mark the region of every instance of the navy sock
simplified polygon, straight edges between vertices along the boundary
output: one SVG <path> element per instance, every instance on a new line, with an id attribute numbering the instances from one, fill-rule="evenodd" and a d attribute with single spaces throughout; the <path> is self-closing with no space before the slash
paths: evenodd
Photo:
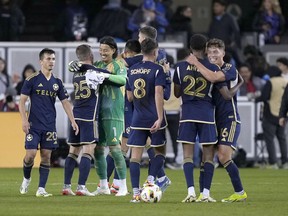
<path id="1" fill-rule="evenodd" d="M 204 176 L 203 184 L 203 188 L 205 188 L 209 190 L 210 190 L 213 176 L 214 172 L 214 164 L 210 162 L 205 162 L 204 165 L 204 173 L 203 178 Z"/>
<path id="2" fill-rule="evenodd" d="M 184 162 L 183 167 L 184 172 L 186 181 L 187 187 L 188 188 L 192 186 L 194 186 L 194 175 L 193 173 L 194 169 L 194 165 L 192 161 L 186 161 L 188 162 Z"/>
<path id="3" fill-rule="evenodd" d="M 113 172 L 114 169 L 116 174 L 115 166 L 114 161 L 114 160 L 110 154 L 109 153 L 106 157 L 107 167 L 107 179 L 109 183 L 109 180 Z"/>
<path id="4" fill-rule="evenodd" d="M 204 164 L 205 163 L 201 162 L 200 168 L 199 183 L 200 193 L 204 192 L 203 191 L 204 179 Z"/>
<path id="5" fill-rule="evenodd" d="M 86 154 L 84 153 L 81 158 L 81 160 L 79 166 L 79 173 L 78 184 L 81 185 L 85 185 L 90 172 L 91 165 L 91 161 L 92 157 L 88 154 Z"/>
<path id="6" fill-rule="evenodd" d="M 114 179 L 119 179 L 118 173 L 117 172 L 115 168 L 114 175 Z"/>
<path id="7" fill-rule="evenodd" d="M 28 179 L 32 176 L 31 175 L 32 168 L 34 164 L 35 163 L 27 164 L 26 164 L 24 160 L 23 162 L 23 173 L 25 178 Z"/>
<path id="8" fill-rule="evenodd" d="M 51 166 L 47 165 L 40 164 L 39 170 L 39 174 L 40 178 L 39 179 L 39 183 L 38 187 L 42 187 L 45 188 L 48 178 L 48 176 L 50 171 L 50 167 Z"/>
<path id="9" fill-rule="evenodd" d="M 150 170 L 149 175 L 152 175 L 155 179 L 156 177 L 159 172 L 163 167 L 164 166 L 165 158 L 163 155 L 156 155 L 152 161 L 151 162 L 151 166 Z"/>
<path id="10" fill-rule="evenodd" d="M 72 154 L 70 153 L 67 157 L 65 161 L 64 176 L 64 184 L 71 184 L 71 180 L 73 175 L 74 170 L 77 164 L 77 158 L 78 156 L 74 154 Z"/>
<path id="11" fill-rule="evenodd" d="M 149 158 L 148 171 L 148 175 L 150 175 L 151 165 L 151 161 L 154 159 L 155 155 L 154 149 L 151 147 L 150 146 L 147 150 L 147 153 Z"/>
<path id="12" fill-rule="evenodd" d="M 238 168 L 234 162 L 232 161 L 230 161 L 230 162 L 225 168 L 229 175 L 235 192 L 241 192 L 243 189 Z M 228 162 L 224 163 L 227 164 L 227 163 Z"/>
<path id="13" fill-rule="evenodd" d="M 135 162 L 131 161 L 130 162 L 130 175 L 132 188 L 139 188 L 140 178 L 140 163 Z"/>

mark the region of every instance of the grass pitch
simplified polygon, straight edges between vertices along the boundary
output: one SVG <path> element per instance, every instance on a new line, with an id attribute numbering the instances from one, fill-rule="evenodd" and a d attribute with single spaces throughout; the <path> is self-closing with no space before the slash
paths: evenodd
<path id="1" fill-rule="evenodd" d="M 185 181 L 183 170 L 170 170 L 166 169 L 167 174 L 171 180 L 172 184 L 163 195 L 160 203 L 153 204 L 143 203 L 129 203 L 132 195 L 128 195 L 125 197 L 106 196 L 86 197 L 79 197 L 63 196 L 60 194 L 63 182 L 64 169 L 60 168 L 52 168 L 50 174 L 46 188 L 48 192 L 53 194 L 53 197 L 44 198 L 35 196 L 38 183 L 38 169 L 34 168 L 32 172 L 32 180 L 28 194 L 22 196 L 19 192 L 19 188 L 22 181 L 22 169 L 0 169 L 0 216 L 17 215 L 26 216 L 37 215 L 50 215 L 68 216 L 76 215 L 80 216 L 89 215 L 97 216 L 108 215 L 126 216 L 151 215 L 170 215 L 177 216 L 188 215 L 235 216 L 239 215 L 244 216 L 251 215 L 255 216 L 288 215 L 288 191 L 287 187 L 288 177 L 288 170 L 267 170 L 252 168 L 240 169 L 240 173 L 244 187 L 248 195 L 247 201 L 240 203 L 220 203 L 221 199 L 227 197 L 233 193 L 233 189 L 226 171 L 222 168 L 216 168 L 211 190 L 212 197 L 216 199 L 218 203 L 181 203 L 187 194 Z M 92 168 L 87 184 L 89 190 L 94 191 L 99 180 L 94 169 Z M 198 185 L 199 169 L 195 169 L 194 176 L 195 174 L 196 191 L 198 192 Z M 74 183 L 73 188 L 75 191 L 78 174 L 78 170 L 75 170 L 72 182 Z M 147 169 L 141 169 L 141 178 L 143 183 L 147 173 Z M 129 190 L 131 190 L 129 175 L 127 175 L 127 182 Z"/>

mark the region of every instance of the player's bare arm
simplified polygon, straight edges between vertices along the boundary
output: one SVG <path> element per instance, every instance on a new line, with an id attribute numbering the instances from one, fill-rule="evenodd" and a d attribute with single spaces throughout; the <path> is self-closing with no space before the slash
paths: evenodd
<path id="1" fill-rule="evenodd" d="M 61 101 L 63 107 L 71 123 L 72 127 L 75 132 L 75 135 L 77 135 L 79 131 L 79 129 L 77 123 L 75 121 L 74 116 L 72 111 L 72 107 L 70 103 L 67 99 L 65 99 Z"/>
<path id="2" fill-rule="evenodd" d="M 21 116 L 22 122 L 22 130 L 26 133 L 24 134 L 28 134 L 29 133 L 30 125 L 28 121 L 28 119 L 26 113 L 25 104 L 29 97 L 26 95 L 21 94 L 20 98 L 19 107 L 19 111 Z"/>
<path id="3" fill-rule="evenodd" d="M 230 100 L 235 96 L 237 92 L 244 82 L 244 80 L 240 74 L 238 72 L 238 82 L 235 86 L 230 89 L 227 88 L 227 86 L 224 86 L 219 90 L 221 94 L 224 98 L 226 100 Z"/>
<path id="4" fill-rule="evenodd" d="M 164 103 L 164 90 L 162 86 L 156 86 L 155 89 L 155 101 L 157 112 L 158 119 L 155 122 L 151 128 L 150 132 L 153 133 L 157 131 L 161 126 L 161 124 L 163 120 L 163 116 L 164 108 L 163 109 Z"/>
<path id="5" fill-rule="evenodd" d="M 186 61 L 190 64 L 195 65 L 201 74 L 209 81 L 213 83 L 218 82 L 225 81 L 225 77 L 224 73 L 220 70 L 215 73 L 215 72 L 208 69 L 201 63 L 198 60 L 193 54 L 190 54 L 186 59 Z"/>

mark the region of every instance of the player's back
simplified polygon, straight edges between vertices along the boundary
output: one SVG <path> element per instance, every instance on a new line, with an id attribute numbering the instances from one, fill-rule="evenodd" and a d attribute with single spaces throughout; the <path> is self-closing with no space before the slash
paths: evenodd
<path id="1" fill-rule="evenodd" d="M 129 70 L 128 75 L 129 86 L 131 91 L 133 95 L 133 99 L 134 109 L 131 127 L 135 127 L 150 128 L 157 119 L 157 111 L 155 101 L 155 86 L 161 85 L 164 88 L 166 84 L 166 77 L 164 72 L 162 66 L 149 61 L 144 61 L 132 66 Z"/>
<path id="2" fill-rule="evenodd" d="M 73 79 L 74 91 L 75 98 L 73 104 L 74 105 L 73 110 L 74 115 L 75 119 L 80 120 L 88 121 L 92 121 L 96 120 L 97 114 L 98 95 L 98 91 L 93 90 L 95 89 L 90 89 L 87 84 L 85 76 L 86 72 L 76 72 L 78 73 L 74 73 Z"/>
<path id="3" fill-rule="evenodd" d="M 180 85 L 180 92 L 182 100 L 182 116 L 187 119 L 195 121 L 206 122 L 214 122 L 214 105 L 212 101 L 212 92 L 213 84 L 204 78 L 198 70 L 196 66 L 192 65 L 185 61 L 176 64 L 175 68 L 175 72 L 173 80 L 176 85 Z M 216 65 L 212 64 L 206 59 L 198 59 L 206 68 L 216 72 L 220 69 Z"/>

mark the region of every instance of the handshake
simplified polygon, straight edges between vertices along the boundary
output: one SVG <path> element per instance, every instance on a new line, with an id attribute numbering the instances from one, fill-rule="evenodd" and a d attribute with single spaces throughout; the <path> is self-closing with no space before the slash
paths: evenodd
<path id="1" fill-rule="evenodd" d="M 98 85 L 102 84 L 104 82 L 105 78 L 109 78 L 109 74 L 101 73 L 100 71 L 100 73 L 94 70 L 90 69 L 88 70 L 87 71 L 85 75 L 86 79 L 86 82 L 89 88 L 92 89 L 96 90 L 98 89 Z"/>

